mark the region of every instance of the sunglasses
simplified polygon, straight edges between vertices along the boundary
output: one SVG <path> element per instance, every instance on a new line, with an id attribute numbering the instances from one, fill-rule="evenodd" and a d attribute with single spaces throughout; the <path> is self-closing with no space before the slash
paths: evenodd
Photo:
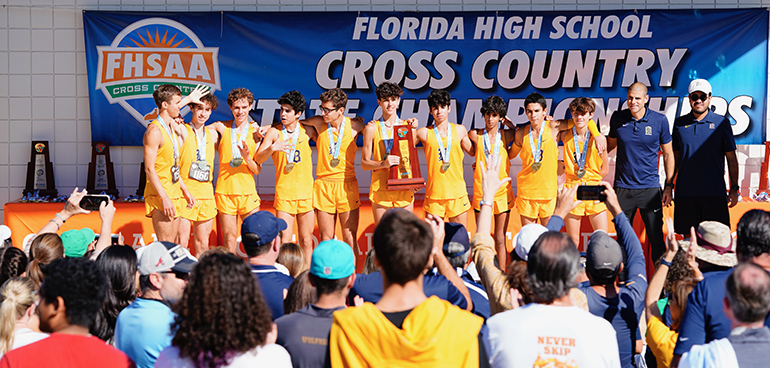
<path id="1" fill-rule="evenodd" d="M 711 96 L 706 94 L 702 94 L 692 93 L 694 94 L 690 94 L 689 99 L 693 102 L 700 100 L 705 102 L 705 101 Z"/>
<path id="2" fill-rule="evenodd" d="M 169 274 L 174 274 L 176 278 L 182 280 L 187 281 L 188 275 L 190 274 L 175 270 L 171 270 L 171 271 L 162 272 L 160 273 Z"/>
<path id="3" fill-rule="evenodd" d="M 331 108 L 333 109 L 326 108 L 322 106 L 320 106 L 320 108 L 322 112 L 322 114 L 328 114 L 338 109 L 339 108 Z"/>

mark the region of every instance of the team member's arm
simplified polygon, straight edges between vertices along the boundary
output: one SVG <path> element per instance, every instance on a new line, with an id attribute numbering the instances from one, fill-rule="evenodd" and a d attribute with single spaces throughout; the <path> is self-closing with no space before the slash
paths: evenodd
<path id="1" fill-rule="evenodd" d="M 463 126 L 458 124 L 457 129 L 458 137 L 462 148 L 469 156 L 474 156 L 472 149 L 472 144 L 469 138 L 467 129 Z"/>
<path id="2" fill-rule="evenodd" d="M 261 165 L 270 158 L 272 154 L 276 152 L 283 151 L 285 147 L 285 142 L 279 138 L 279 131 L 275 128 L 271 127 L 265 136 L 257 151 L 256 162 Z"/>
<path id="3" fill-rule="evenodd" d="M 223 122 L 219 121 L 217 121 L 207 126 L 206 128 L 210 130 L 208 131 L 213 134 L 212 136 L 215 147 L 215 149 L 218 145 L 223 135 L 226 128 Z"/>
<path id="4" fill-rule="evenodd" d="M 416 148 L 416 145 L 422 142 L 424 147 L 427 142 L 428 127 L 423 127 L 416 130 L 415 139 L 414 143 Z"/>
<path id="5" fill-rule="evenodd" d="M 677 160 L 672 147 L 672 142 L 670 142 L 661 145 L 661 149 L 664 163 L 664 170 L 666 174 L 666 178 L 665 185 L 662 197 L 663 206 L 669 206 L 673 198 L 672 191 L 672 187 L 676 174 L 677 164 Z"/>
<path id="6" fill-rule="evenodd" d="M 611 152 L 613 150 L 617 147 L 617 139 L 618 137 L 617 132 L 617 128 L 622 125 L 621 118 L 619 114 L 620 112 L 619 110 L 614 112 L 611 116 L 610 121 L 610 131 L 607 137 L 606 136 L 607 142 L 607 152 Z"/>
<path id="7" fill-rule="evenodd" d="M 156 125 L 149 125 L 143 138 L 144 151 L 145 173 L 150 185 L 154 188 L 161 200 L 164 215 L 170 218 L 176 217 L 176 212 L 173 203 L 167 194 L 160 181 L 158 174 L 155 169 L 155 165 L 157 158 L 157 154 L 163 139 L 162 133 Z"/>
<path id="8" fill-rule="evenodd" d="M 363 132 L 366 128 L 368 126 L 364 121 L 362 117 L 355 117 L 350 119 L 351 127 L 351 134 L 354 140 L 355 140 L 358 135 L 363 133 Z M 369 124 L 372 125 L 376 125 L 374 124 Z"/>
<path id="9" fill-rule="evenodd" d="M 729 151 L 724 153 L 727 161 L 730 184 L 730 188 L 729 195 L 730 202 L 729 207 L 731 208 L 735 206 L 738 202 L 739 190 L 738 182 L 739 178 L 738 162 L 737 160 L 736 151 Z"/>
<path id="10" fill-rule="evenodd" d="M 380 127 L 376 124 L 370 124 L 364 129 L 363 136 L 363 148 L 361 154 L 361 169 L 369 171 L 382 169 L 386 169 L 399 164 L 400 158 L 399 156 L 387 154 L 384 160 L 378 161 L 373 160 L 374 139 L 376 131 Z"/>
<path id="11" fill-rule="evenodd" d="M 185 199 L 186 199 L 187 205 L 186 207 L 189 209 L 193 208 L 195 206 L 196 200 L 186 186 L 184 182 L 184 180 L 180 180 L 180 188 Z"/>
<path id="12" fill-rule="evenodd" d="M 195 89 L 187 96 L 183 98 L 178 105 L 180 109 L 187 105 L 191 103 L 201 104 L 200 98 L 205 95 L 210 94 L 210 87 L 201 85 L 197 85 Z"/>
<path id="13" fill-rule="evenodd" d="M 514 138 L 513 143 L 509 149 L 508 148 L 508 153 L 509 159 L 512 159 L 519 155 L 520 151 L 522 150 L 524 137 L 527 131 L 526 129 L 517 129 L 514 134 Z"/>
<path id="14" fill-rule="evenodd" d="M 428 214 L 425 220 L 430 226 L 433 231 L 434 237 L 434 266 L 438 269 L 439 273 L 446 278 L 458 289 L 465 299 L 467 303 L 466 310 L 471 311 L 473 308 L 473 303 L 466 285 L 463 282 L 457 274 L 456 270 L 451 265 L 446 258 L 442 250 L 444 238 L 444 222 L 440 217 Z"/>
<path id="15" fill-rule="evenodd" d="M 325 123 L 324 122 L 323 117 L 319 116 L 311 116 L 313 117 L 309 117 L 306 119 L 302 119 L 298 121 L 304 126 L 307 127 L 313 127 L 316 131 L 320 131 L 321 126 Z"/>
<path id="16" fill-rule="evenodd" d="M 608 175 L 609 171 L 608 150 L 604 150 L 599 152 L 599 154 L 602 160 L 602 165 L 600 170 L 600 174 L 602 178 L 604 178 Z"/>
<path id="17" fill-rule="evenodd" d="M 240 152 L 242 158 L 249 169 L 254 175 L 258 175 L 261 170 L 261 165 L 255 161 L 257 155 L 255 151 L 254 154 L 251 153 L 247 143 L 244 141 L 237 144 L 237 146 Z M 258 151 L 259 146 L 257 146 Z"/>
<path id="18" fill-rule="evenodd" d="M 467 133 L 468 135 L 468 139 L 471 145 L 470 151 L 467 153 L 471 156 L 475 156 L 477 150 L 478 134 L 478 133 L 476 129 L 472 129 Z M 502 130 L 500 130 L 499 133 L 502 133 Z"/>

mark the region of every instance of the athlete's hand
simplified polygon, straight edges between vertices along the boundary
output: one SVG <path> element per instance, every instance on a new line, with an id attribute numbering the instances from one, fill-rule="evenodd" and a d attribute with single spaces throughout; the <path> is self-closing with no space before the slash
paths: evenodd
<path id="1" fill-rule="evenodd" d="M 418 127 L 418 119 L 413 117 L 405 120 L 406 124 L 410 125 L 412 129 L 417 129 Z"/>
<path id="2" fill-rule="evenodd" d="M 284 151 L 289 144 L 288 140 L 275 140 L 271 147 L 271 151 L 274 152 L 279 152 Z"/>
<path id="3" fill-rule="evenodd" d="M 351 123 L 356 123 L 364 124 L 364 118 L 362 117 L 353 117 L 355 118 L 351 118 Z"/>
<path id="4" fill-rule="evenodd" d="M 166 195 L 164 194 L 160 196 L 161 198 L 162 206 L 164 215 L 170 219 L 172 219 L 176 217 L 176 213 L 174 205 L 170 198 Z"/>
<path id="5" fill-rule="evenodd" d="M 606 137 L 602 134 L 600 134 L 596 137 L 594 137 L 594 140 L 597 151 L 600 153 L 604 152 L 607 148 L 607 142 Z"/>
<path id="6" fill-rule="evenodd" d="M 735 207 L 737 205 L 738 201 L 739 194 L 738 190 L 732 190 L 732 188 L 729 192 L 729 196 L 728 197 L 730 202 L 728 207 L 731 208 Z"/>
<path id="7" fill-rule="evenodd" d="M 390 167 L 399 165 L 400 161 L 400 157 L 395 155 L 388 155 L 384 161 L 383 159 L 383 162 L 387 162 L 387 166 L 388 168 Z"/>
<path id="8" fill-rule="evenodd" d="M 513 130 L 515 130 L 517 129 L 516 125 L 514 125 L 510 118 L 506 115 L 507 116 L 503 117 L 502 122 L 503 125 L 508 127 Z"/>
<path id="9" fill-rule="evenodd" d="M 195 206 L 196 200 L 186 187 L 182 187 L 182 192 L 187 202 L 187 209 L 191 209 Z"/>
<path id="10" fill-rule="evenodd" d="M 201 85 L 200 84 L 196 86 L 196 87 L 188 96 L 190 100 L 190 102 L 194 103 L 199 104 L 201 103 L 200 98 L 210 92 L 210 87 Z"/>
<path id="11" fill-rule="evenodd" d="M 251 153 L 247 143 L 245 142 L 241 142 L 238 144 L 238 148 L 240 152 L 241 156 L 244 160 L 248 159 L 252 159 Z"/>
<path id="12" fill-rule="evenodd" d="M 666 186 L 663 191 L 662 198 L 662 202 L 665 207 L 669 207 L 673 199 L 672 188 L 668 186 Z"/>
<path id="13" fill-rule="evenodd" d="M 255 123 L 251 123 L 254 125 L 252 125 L 256 130 L 257 136 L 261 138 L 264 138 L 267 133 L 268 129 L 269 131 L 270 126 L 266 126 L 262 127 Z"/>

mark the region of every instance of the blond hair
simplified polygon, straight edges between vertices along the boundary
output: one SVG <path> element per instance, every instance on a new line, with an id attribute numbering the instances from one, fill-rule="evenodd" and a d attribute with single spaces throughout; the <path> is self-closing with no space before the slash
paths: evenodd
<path id="1" fill-rule="evenodd" d="M 0 353 L 4 354 L 12 349 L 16 321 L 20 319 L 34 302 L 35 294 L 35 285 L 33 281 L 26 277 L 13 277 L 4 283 L 0 289 Z"/>

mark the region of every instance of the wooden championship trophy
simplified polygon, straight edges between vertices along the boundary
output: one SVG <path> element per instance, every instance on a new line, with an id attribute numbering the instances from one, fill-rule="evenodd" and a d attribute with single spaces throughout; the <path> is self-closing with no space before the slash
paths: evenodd
<path id="1" fill-rule="evenodd" d="M 89 164 L 87 184 L 86 188 L 89 193 L 96 194 L 103 192 L 117 198 L 119 193 L 116 187 L 114 169 L 113 164 L 110 159 L 109 142 L 92 142 L 92 158 Z"/>
<path id="2" fill-rule="evenodd" d="M 399 125 L 394 127 L 393 144 L 390 154 L 401 157 L 399 165 L 393 166 L 390 169 L 387 185 L 387 190 L 405 190 L 420 189 L 425 187 L 425 180 L 421 176 L 417 150 L 414 144 L 414 139 L 410 125 Z"/>
<path id="3" fill-rule="evenodd" d="M 31 160 L 28 165 L 26 185 L 22 195 L 26 196 L 37 192 L 42 197 L 47 196 L 51 198 L 57 197 L 58 193 L 56 188 L 54 179 L 53 166 L 50 160 L 49 146 L 47 141 L 32 141 Z"/>

